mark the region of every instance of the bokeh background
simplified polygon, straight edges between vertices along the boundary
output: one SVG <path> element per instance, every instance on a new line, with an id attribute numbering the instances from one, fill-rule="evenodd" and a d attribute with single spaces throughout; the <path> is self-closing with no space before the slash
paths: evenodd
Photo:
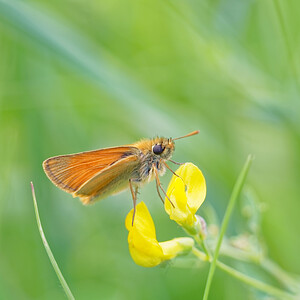
<path id="1" fill-rule="evenodd" d="M 255 157 L 247 183 L 263 211 L 259 227 L 262 240 L 269 257 L 288 272 L 300 274 L 299 247 L 300 143 L 299 94 L 298 67 L 299 63 L 300 1 L 263 1 L 247 0 L 179 1 L 142 0 L 134 1 L 108 0 L 24 1 L 0 0 L 0 263 L 0 299 L 66 299 L 43 247 L 36 224 L 29 181 L 34 182 L 43 227 L 55 257 L 76 299 L 201 299 L 208 271 L 207 264 L 200 268 L 176 268 L 172 266 L 145 269 L 134 264 L 128 251 L 127 234 L 124 224 L 125 217 L 133 205 L 129 192 L 110 197 L 90 207 L 85 207 L 76 199 L 58 189 L 46 178 L 41 165 L 43 160 L 51 156 L 131 143 L 143 137 L 163 136 L 175 137 L 199 128 L 201 133 L 197 136 L 177 142 L 174 160 L 183 162 L 190 161 L 199 166 L 205 175 L 208 187 L 207 200 L 198 213 L 205 215 L 214 208 L 217 219 L 222 219 L 235 180 L 248 154 L 252 153 Z M 169 220 L 157 196 L 154 182 L 142 188 L 139 198 L 147 203 L 155 222 L 159 241 L 185 235 L 178 226 Z M 264 297 L 217 269 L 209 299 L 253 299 Z M 238 235 L 245 229 L 239 203 L 229 225 L 228 235 Z M 237 265 L 233 266 L 259 279 L 276 284 L 264 272 L 247 265 Z M 171 173 L 162 178 L 163 186 L 167 186 Z"/>

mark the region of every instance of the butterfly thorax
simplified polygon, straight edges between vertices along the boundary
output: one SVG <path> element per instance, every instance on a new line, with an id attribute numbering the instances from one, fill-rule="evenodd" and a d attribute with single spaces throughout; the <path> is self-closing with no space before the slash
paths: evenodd
<path id="1" fill-rule="evenodd" d="M 164 161 L 170 159 L 172 155 L 175 148 L 175 145 L 172 139 L 162 138 L 157 137 L 153 139 L 145 139 L 133 145 L 140 151 L 139 158 L 141 163 L 137 171 L 136 178 L 134 178 L 134 181 L 144 183 L 153 180 L 155 177 L 155 169 L 157 170 L 158 174 L 162 176 L 165 172 L 165 168 Z M 157 152 L 157 148 L 161 151 Z M 162 151 L 161 153 L 158 152 Z"/>

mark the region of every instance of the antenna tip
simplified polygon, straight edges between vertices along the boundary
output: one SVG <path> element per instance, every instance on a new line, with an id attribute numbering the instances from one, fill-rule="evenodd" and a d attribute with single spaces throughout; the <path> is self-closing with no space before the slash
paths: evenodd
<path id="1" fill-rule="evenodd" d="M 197 134 L 201 131 L 198 130 L 196 130 L 186 135 L 187 136 L 192 136 Z"/>
<path id="2" fill-rule="evenodd" d="M 194 131 L 184 136 L 179 137 L 172 139 L 175 140 L 176 140 L 188 137 L 189 137 L 197 134 L 201 131 L 197 130 L 195 131 Z"/>

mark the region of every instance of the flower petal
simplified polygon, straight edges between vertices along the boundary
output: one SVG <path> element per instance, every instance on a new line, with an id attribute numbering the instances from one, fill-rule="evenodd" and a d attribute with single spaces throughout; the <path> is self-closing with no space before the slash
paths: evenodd
<path id="1" fill-rule="evenodd" d="M 205 179 L 202 173 L 196 166 L 191 163 L 186 163 L 178 168 L 175 173 L 180 177 L 173 175 L 167 190 L 167 194 L 170 199 L 175 207 L 173 207 L 169 200 L 166 197 L 165 202 L 165 208 L 166 212 L 170 215 L 170 219 L 174 220 L 178 223 L 183 226 L 192 227 L 195 221 L 196 221 L 195 214 L 198 209 L 203 202 L 205 198 L 206 194 L 206 186 Z"/>
<path id="2" fill-rule="evenodd" d="M 179 223 L 182 223 L 186 221 L 186 220 L 190 220 L 192 223 L 192 217 L 189 209 L 187 203 L 188 200 L 186 196 L 185 190 L 185 186 L 181 178 L 179 178 L 175 176 L 173 176 L 169 185 L 167 192 L 167 194 L 169 198 L 165 198 L 165 208 L 166 212 L 170 215 L 170 219 L 171 219 Z M 170 203 L 169 199 L 171 200 L 172 204 Z"/>
<path id="3" fill-rule="evenodd" d="M 177 255 L 190 252 L 192 248 L 194 245 L 194 240 L 191 238 L 185 237 L 181 237 L 183 238 L 176 238 L 169 241 L 159 243 L 163 251 L 165 260 L 166 259 L 171 259 L 177 256 Z"/>
<path id="4" fill-rule="evenodd" d="M 131 256 L 135 263 L 141 266 L 146 267 L 153 267 L 158 265 L 164 260 L 164 256 L 163 251 L 161 247 L 156 239 L 147 238 L 143 233 L 134 228 L 134 229 L 129 232 L 128 239 L 129 249 Z"/>
<path id="5" fill-rule="evenodd" d="M 156 235 L 155 228 L 152 218 L 144 202 L 140 202 L 136 207 L 136 212 L 133 227 L 132 224 L 133 208 L 129 213 L 126 218 L 125 223 L 126 227 L 129 232 L 128 237 L 129 250 L 132 257 L 136 264 L 146 267 L 153 267 L 161 263 L 164 259 L 164 255 L 161 247 L 156 239 Z"/>
<path id="6" fill-rule="evenodd" d="M 154 267 L 166 260 L 172 259 L 178 255 L 191 251 L 194 244 L 193 238 L 176 238 L 170 241 L 159 243 L 156 239 L 155 227 L 151 216 L 145 204 L 142 202 L 136 206 L 136 213 L 133 226 L 132 221 L 133 210 L 130 211 L 126 218 L 125 223 L 126 227 L 129 231 L 128 238 L 129 250 L 133 260 L 137 264 L 144 267 Z"/>
<path id="7" fill-rule="evenodd" d="M 136 207 L 136 212 L 133 226 L 132 225 L 133 209 L 129 212 L 125 220 L 125 225 L 128 231 L 129 231 L 134 227 L 135 228 L 139 230 L 137 231 L 143 232 L 145 236 L 156 239 L 156 237 L 155 226 L 152 218 L 144 202 L 140 202 Z"/>
<path id="8" fill-rule="evenodd" d="M 189 206 L 194 214 L 195 214 L 203 202 L 206 196 L 206 184 L 205 179 L 201 171 L 198 167 L 191 163 L 186 163 L 183 165 L 181 165 L 175 173 L 181 177 L 186 187 L 186 193 L 188 206 Z M 178 177 L 172 176 L 178 179 Z"/>
<path id="9" fill-rule="evenodd" d="M 182 177 L 185 184 L 187 188 L 186 193 L 188 201 L 188 205 L 190 208 L 192 213 L 195 214 L 196 212 L 204 201 L 206 196 L 206 184 L 205 179 L 201 171 L 198 167 L 191 163 L 187 163 L 183 165 L 179 168 L 179 170 L 178 175 Z"/>

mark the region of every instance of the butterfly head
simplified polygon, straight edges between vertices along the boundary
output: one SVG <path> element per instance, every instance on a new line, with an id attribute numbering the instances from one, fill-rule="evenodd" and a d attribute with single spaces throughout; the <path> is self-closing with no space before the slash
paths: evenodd
<path id="1" fill-rule="evenodd" d="M 154 138 L 152 142 L 152 153 L 157 156 L 159 156 L 163 159 L 167 160 L 170 159 L 175 149 L 175 144 L 172 138 Z"/>

